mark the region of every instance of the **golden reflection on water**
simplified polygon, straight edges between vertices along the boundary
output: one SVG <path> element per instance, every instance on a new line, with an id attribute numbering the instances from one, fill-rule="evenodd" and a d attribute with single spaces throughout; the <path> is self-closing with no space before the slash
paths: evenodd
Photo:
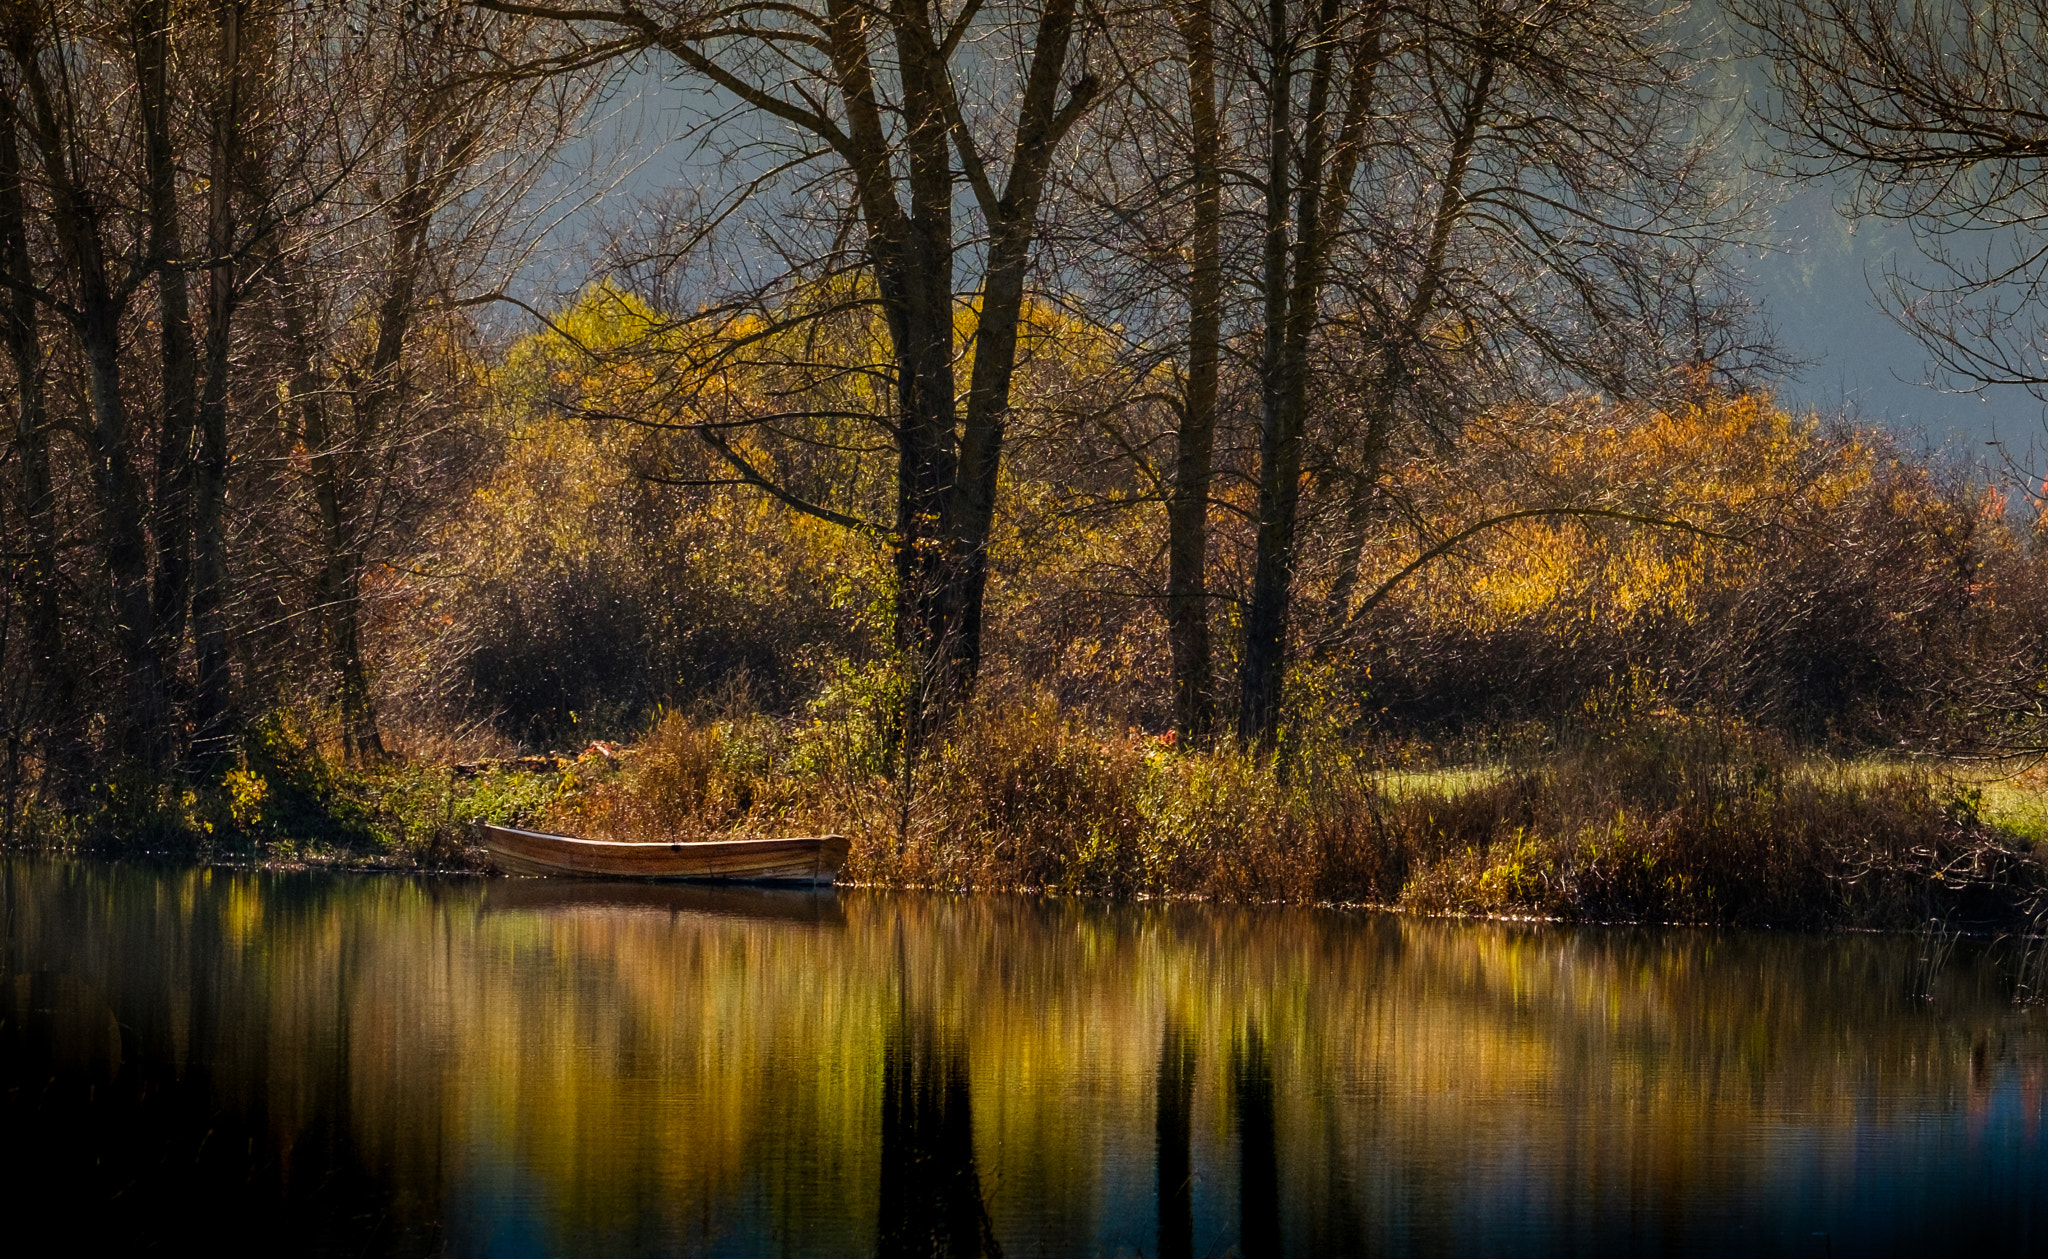
<path id="1" fill-rule="evenodd" d="M 1964 954 L 1931 976 L 1913 938 L 1473 924 L 1299 910 L 1095 906 L 1015 899 L 260 874 L 4 861 L 5 954 L 0 954 L 0 1047 L 11 1184 L 75 1200 L 116 1232 L 211 1215 L 321 1222 L 358 1249 L 502 1253 L 1269 1253 L 1706 1250 L 1875 1253 L 1970 1237 L 2005 1246 L 2048 1243 L 2041 1114 L 2048 1037 L 2037 1014 L 2012 1006 L 1993 964 Z"/>

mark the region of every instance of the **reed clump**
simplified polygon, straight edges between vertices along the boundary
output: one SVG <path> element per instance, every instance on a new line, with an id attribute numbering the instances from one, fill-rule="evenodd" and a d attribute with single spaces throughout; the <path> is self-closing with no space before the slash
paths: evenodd
<path id="1" fill-rule="evenodd" d="M 820 745 L 848 746 L 841 733 L 756 716 L 666 714 L 610 777 L 559 792 L 543 820 L 580 833 L 620 838 L 842 832 L 855 840 L 845 879 L 894 886 L 1265 902 L 1378 904 L 1417 912 L 1525 915 L 1587 920 L 1906 927 L 1937 917 L 1952 923 L 2016 924 L 2048 901 L 2048 871 L 2027 840 L 1982 817 L 1973 791 L 1925 765 L 1836 761 L 1798 752 L 1777 737 L 1729 719 L 1661 714 L 1571 733 L 1479 772 L 1400 769 L 1341 747 L 1299 749 L 1278 763 L 1226 748 L 1183 750 L 1168 737 L 1108 727 L 1042 696 L 967 712 L 944 740 L 907 764 L 870 739 L 871 756 L 818 755 Z"/>
<path id="2" fill-rule="evenodd" d="M 592 765 L 588 756 L 570 771 L 565 787 L 535 821 L 588 837 L 625 841 L 686 840 L 780 832 L 804 812 L 807 776 L 790 763 L 790 737 L 777 721 L 757 713 L 711 720 L 668 710 L 658 715 L 644 739 Z"/>
<path id="3" fill-rule="evenodd" d="M 2021 919 L 2048 885 L 2048 872 L 2026 844 L 1957 805 L 1962 790 L 1922 765 L 1844 764 L 1795 754 L 1777 739 L 1727 723 L 1663 723 L 1587 738 L 1520 774 L 1489 836 L 1451 848 L 1412 872 L 1399 897 L 1404 907 L 1426 912 L 1523 913 L 1554 917 L 1707 923 L 1908 926 L 1933 918 L 1994 924 Z"/>

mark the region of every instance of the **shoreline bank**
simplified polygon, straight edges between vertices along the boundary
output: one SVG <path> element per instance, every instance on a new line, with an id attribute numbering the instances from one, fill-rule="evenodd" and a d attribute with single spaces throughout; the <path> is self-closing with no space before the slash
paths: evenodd
<path id="1" fill-rule="evenodd" d="M 1916 929 L 1931 920 L 1997 931 L 2048 926 L 2048 784 L 1975 782 L 1932 762 L 1846 761 L 1797 750 L 1737 723 L 1669 718 L 1584 734 L 1535 753 L 1479 766 L 1365 762 L 1350 748 L 1322 748 L 1282 766 L 1225 748 L 1189 751 L 1133 729 L 1117 735 L 1043 706 L 977 714 L 904 773 L 879 773 L 872 757 L 820 754 L 817 734 L 762 718 L 717 721 L 670 716 L 634 746 L 592 743 L 582 754 L 343 768 L 299 748 L 274 748 L 125 830 L 108 814 L 43 846 L 262 868 L 481 873 L 486 860 L 468 830 L 472 818 L 597 839 L 672 841 L 837 833 L 854 840 L 842 879 L 856 886 L 1248 904 L 1379 906 L 1407 913 L 1586 922 Z"/>

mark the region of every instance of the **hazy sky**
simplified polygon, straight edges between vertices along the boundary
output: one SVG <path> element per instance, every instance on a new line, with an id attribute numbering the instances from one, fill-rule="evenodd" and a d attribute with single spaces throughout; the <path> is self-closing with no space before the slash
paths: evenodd
<path id="1" fill-rule="evenodd" d="M 1784 351 L 1804 363 L 1779 384 L 1779 398 L 1790 407 L 1838 413 L 1916 436 L 1965 456 L 1985 455 L 1985 440 L 2004 440 L 2016 455 L 2048 443 L 2043 404 L 2021 389 L 2005 388 L 1967 396 L 1928 383 L 1931 367 L 1926 350 L 1885 312 L 1878 299 L 1888 263 L 1912 269 L 1919 255 L 1910 231 L 1901 224 L 1869 218 L 1853 223 L 1837 212 L 1834 187 L 1798 184 L 1773 179 L 1779 196 L 1767 235 L 1779 248 L 1745 260 L 1744 268 Z M 692 145 L 671 139 L 704 99 L 654 70 L 629 75 L 611 99 L 612 117 L 606 131 L 634 169 L 617 192 L 642 194 L 709 173 L 705 156 Z M 1710 73 L 1720 80 L 1724 99 L 1768 91 L 1761 66 L 1735 60 Z M 1734 147 L 1754 164 L 1770 156 L 1753 127 L 1742 126 Z M 1707 46 L 1727 47 L 1709 5 L 1694 9 Z M 616 202 L 602 214 L 617 214 Z"/>
<path id="2" fill-rule="evenodd" d="M 2002 388 L 1964 396 L 1926 384 L 1931 368 L 1925 348 L 1886 314 L 1878 299 L 1888 263 L 1912 268 L 1920 257 L 1909 230 L 1900 224 L 1866 218 L 1853 224 L 1837 212 L 1831 189 L 1805 186 L 1776 208 L 1773 236 L 1787 243 L 1784 251 L 1749 260 L 1746 266 L 1772 327 L 1786 351 L 1812 363 L 1784 382 L 1779 396 L 1790 405 L 1843 412 L 1904 431 L 1924 433 L 1929 440 L 1969 454 L 1982 450 L 1982 443 L 1994 437 L 2006 441 L 2016 454 L 2045 436 L 2042 403 L 2020 388 Z"/>

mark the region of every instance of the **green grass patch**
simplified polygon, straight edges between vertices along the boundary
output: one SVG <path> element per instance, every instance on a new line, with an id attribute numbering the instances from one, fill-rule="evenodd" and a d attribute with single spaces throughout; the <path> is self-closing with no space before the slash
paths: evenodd
<path id="1" fill-rule="evenodd" d="M 1983 782 L 1977 788 L 1981 793 L 1980 817 L 2007 833 L 2038 849 L 2048 844 L 2048 784 L 2009 779 Z"/>

